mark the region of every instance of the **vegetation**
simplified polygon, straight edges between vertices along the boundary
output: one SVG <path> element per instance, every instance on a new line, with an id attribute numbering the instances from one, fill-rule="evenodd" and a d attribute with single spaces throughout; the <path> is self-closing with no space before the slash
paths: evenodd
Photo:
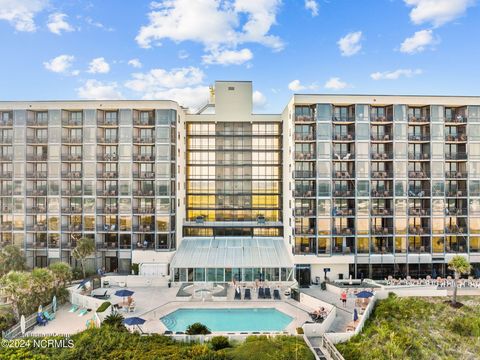
<path id="1" fill-rule="evenodd" d="M 97 313 L 101 313 L 105 311 L 110 305 L 111 307 L 111 303 L 107 301 L 104 302 L 98 307 L 96 311 Z"/>
<path id="2" fill-rule="evenodd" d="M 206 335 L 211 333 L 211 332 L 206 325 L 202 324 L 197 322 L 198 323 L 194 323 L 188 326 L 186 330 L 186 334 L 191 335 Z"/>
<path id="3" fill-rule="evenodd" d="M 0 285 L 3 295 L 6 296 L 11 306 L 14 317 L 18 322 L 21 315 L 29 315 L 35 312 L 39 305 L 44 305 L 51 302 L 53 296 L 57 296 L 57 301 L 61 303 L 65 300 L 66 292 L 65 287 L 71 277 L 71 270 L 69 266 L 65 264 L 67 266 L 61 265 L 53 266 L 53 270 L 49 268 L 36 268 L 30 272 L 22 271 L 11 271 L 0 278 Z"/>
<path id="4" fill-rule="evenodd" d="M 215 351 L 231 347 L 231 345 L 228 338 L 224 336 L 216 336 L 212 338 L 210 342 L 211 348 Z"/>
<path id="5" fill-rule="evenodd" d="M 95 252 L 95 243 L 94 239 L 90 238 L 83 237 L 78 240 L 77 245 L 71 252 L 72 256 L 81 263 L 83 278 L 86 278 L 86 274 L 85 263 L 87 258 Z"/>
<path id="6" fill-rule="evenodd" d="M 392 294 L 388 298 L 378 302 L 362 333 L 353 337 L 349 342 L 336 345 L 346 360 L 405 359 L 425 360 L 436 359 L 480 359 L 480 299 L 472 297 L 462 297 L 463 307 L 456 309 L 442 298 L 399 298 Z"/>
<path id="7" fill-rule="evenodd" d="M 5 305 L 5 306 L 0 307 L 0 332 L 4 331 L 8 329 L 14 325 L 16 321 L 13 313 L 10 307 L 10 306 Z"/>
<path id="8" fill-rule="evenodd" d="M 114 312 L 106 317 L 102 323 L 103 328 L 104 327 L 108 327 L 117 331 L 127 331 L 127 329 L 123 323 L 124 319 L 123 315 L 117 312 Z"/>
<path id="9" fill-rule="evenodd" d="M 14 270 L 15 271 L 21 271 L 26 269 L 26 261 L 19 247 L 14 245 L 8 245 L 0 249 L 0 276 L 4 275 L 10 271 Z"/>
<path id="10" fill-rule="evenodd" d="M 452 305 L 455 306 L 457 305 L 457 288 L 458 288 L 457 284 L 459 279 L 462 274 L 469 274 L 471 270 L 471 265 L 465 257 L 459 255 L 455 255 L 448 264 L 449 269 L 454 271 L 454 284 L 452 301 Z"/>
<path id="11" fill-rule="evenodd" d="M 126 331 L 118 331 L 109 326 L 101 326 L 103 327 L 86 330 L 71 337 L 75 345 L 71 348 L 67 347 L 61 348 L 48 347 L 12 348 L 4 348 L 0 357 L 7 359 L 26 359 L 47 360 L 51 359 L 74 360 L 80 359 L 85 360 L 152 360 L 157 359 L 180 360 L 268 360 L 272 359 L 279 360 L 313 360 L 314 356 L 301 338 L 286 336 L 281 336 L 274 338 L 267 338 L 266 336 L 250 337 L 243 343 L 233 345 L 229 347 L 216 350 L 213 342 L 202 344 L 177 342 L 168 337 L 160 335 L 144 336 Z M 215 340 L 222 344 L 224 340 Z"/>

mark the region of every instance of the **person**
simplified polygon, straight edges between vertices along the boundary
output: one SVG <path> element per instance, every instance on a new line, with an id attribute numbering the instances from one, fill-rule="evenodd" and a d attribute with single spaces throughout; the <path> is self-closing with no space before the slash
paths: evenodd
<path id="1" fill-rule="evenodd" d="M 346 307 L 347 301 L 347 293 L 344 289 L 341 294 L 340 300 L 342 301 L 344 309 Z"/>
<path id="2" fill-rule="evenodd" d="M 149 247 L 148 246 L 148 242 L 145 238 L 143 244 L 144 249 L 145 248 Z"/>

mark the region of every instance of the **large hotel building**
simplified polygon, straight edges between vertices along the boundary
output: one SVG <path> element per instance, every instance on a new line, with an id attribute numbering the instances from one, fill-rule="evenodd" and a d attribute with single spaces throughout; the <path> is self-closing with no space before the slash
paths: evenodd
<path id="1" fill-rule="evenodd" d="M 22 248 L 31 267 L 43 267 L 55 261 L 65 261 L 76 265 L 71 252 L 80 238 L 89 237 L 95 240 L 97 250 L 89 262 L 92 270 L 103 267 L 106 271 L 131 272 L 132 264 L 139 264 L 142 272 L 170 276 L 173 281 L 219 281 L 263 279 L 281 281 L 296 279 L 303 285 L 324 278 L 383 278 L 389 275 L 406 276 L 447 275 L 447 262 L 457 253 L 466 257 L 480 273 L 480 97 L 352 95 L 294 95 L 281 114 L 252 114 L 252 82 L 220 82 L 215 83 L 210 102 L 195 114 L 190 113 L 173 101 L 116 101 L 0 102 L 0 245 L 15 244 Z"/>

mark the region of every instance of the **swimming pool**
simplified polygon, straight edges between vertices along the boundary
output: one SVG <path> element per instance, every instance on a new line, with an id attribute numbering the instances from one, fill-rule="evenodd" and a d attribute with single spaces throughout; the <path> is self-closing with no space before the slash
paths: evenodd
<path id="1" fill-rule="evenodd" d="M 199 322 L 205 325 L 213 332 L 242 332 L 265 331 L 283 331 L 293 319 L 293 318 L 273 308 L 228 308 L 224 309 L 200 308 L 192 309 L 179 309 L 165 316 L 160 319 L 168 329 L 175 332 L 180 331 L 184 332 L 188 325 Z"/>

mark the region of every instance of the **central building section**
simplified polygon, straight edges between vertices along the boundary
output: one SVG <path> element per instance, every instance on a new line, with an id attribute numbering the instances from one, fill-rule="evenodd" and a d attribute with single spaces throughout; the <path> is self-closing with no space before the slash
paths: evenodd
<path id="1" fill-rule="evenodd" d="M 291 279 L 293 265 L 283 237 L 284 231 L 282 217 L 282 125 L 280 115 L 252 115 L 252 87 L 250 82 L 216 82 L 210 102 L 195 115 L 187 116 L 186 127 L 186 202 L 182 241 L 172 262 L 176 281 L 246 281 L 261 280 L 286 281 Z"/>

